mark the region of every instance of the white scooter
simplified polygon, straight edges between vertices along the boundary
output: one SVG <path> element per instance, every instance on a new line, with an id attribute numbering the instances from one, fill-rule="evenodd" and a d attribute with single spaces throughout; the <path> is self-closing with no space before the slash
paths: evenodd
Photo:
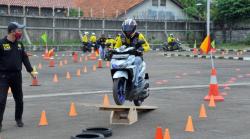
<path id="1" fill-rule="evenodd" d="M 135 59 L 136 56 L 141 54 L 142 56 L 142 52 L 138 52 L 134 47 L 130 47 L 122 46 L 120 48 L 113 50 L 112 54 L 111 63 L 111 73 L 113 81 L 113 96 L 114 100 L 117 105 L 123 105 L 125 101 L 126 100 L 133 101 L 136 106 L 140 106 L 144 100 L 145 99 L 149 96 L 149 89 L 148 91 L 149 85 L 149 77 L 147 73 L 145 73 L 146 67 L 146 62 L 145 64 L 144 60 L 140 66 L 139 65 L 140 71 L 137 75 L 136 72 L 136 65 L 134 65 Z M 139 77 L 138 81 L 140 85 L 136 86 L 135 85 L 135 81 L 136 77 Z"/>

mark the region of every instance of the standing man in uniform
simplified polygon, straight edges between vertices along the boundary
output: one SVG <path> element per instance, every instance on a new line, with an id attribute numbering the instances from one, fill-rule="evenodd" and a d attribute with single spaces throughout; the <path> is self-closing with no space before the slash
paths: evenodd
<path id="1" fill-rule="evenodd" d="M 22 117 L 23 111 L 23 102 L 22 81 L 22 72 L 21 74 L 22 66 L 22 62 L 25 66 L 28 73 L 29 72 L 33 78 L 36 78 L 35 74 L 31 65 L 28 57 L 26 51 L 25 53 L 24 47 L 20 40 L 22 36 L 22 29 L 26 26 L 22 25 L 21 25 L 16 22 L 11 22 L 8 26 L 8 35 L 4 37 L 4 38 L 0 40 L 0 131 L 1 133 L 2 126 L 2 122 L 8 94 L 8 88 L 10 87 L 12 91 L 14 100 L 15 100 L 15 120 L 18 127 L 23 127 Z"/>

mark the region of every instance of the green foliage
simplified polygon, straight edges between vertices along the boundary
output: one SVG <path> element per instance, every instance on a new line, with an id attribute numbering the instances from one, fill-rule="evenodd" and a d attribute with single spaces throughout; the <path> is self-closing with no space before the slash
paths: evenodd
<path id="1" fill-rule="evenodd" d="M 250 1 L 248 0 L 216 0 L 216 11 L 213 16 L 216 16 L 215 21 L 220 22 L 221 22 L 233 25 L 234 24 L 250 18 Z"/>
<path id="2" fill-rule="evenodd" d="M 69 16 L 72 17 L 78 17 L 78 9 L 70 9 L 69 12 Z M 80 16 L 83 16 L 83 11 L 80 11 Z"/>

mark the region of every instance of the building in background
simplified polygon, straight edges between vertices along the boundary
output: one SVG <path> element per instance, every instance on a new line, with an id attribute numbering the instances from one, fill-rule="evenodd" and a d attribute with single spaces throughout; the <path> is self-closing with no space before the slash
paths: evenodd
<path id="1" fill-rule="evenodd" d="M 62 17 L 62 16 L 66 17 L 71 16 L 78 17 L 78 16 L 90 18 L 99 18 L 120 19 L 129 18 L 127 17 L 138 19 L 164 20 L 186 20 L 187 16 L 183 10 L 183 7 L 178 0 L 0 0 L 0 15 L 17 15 L 40 16 L 58 16 Z"/>

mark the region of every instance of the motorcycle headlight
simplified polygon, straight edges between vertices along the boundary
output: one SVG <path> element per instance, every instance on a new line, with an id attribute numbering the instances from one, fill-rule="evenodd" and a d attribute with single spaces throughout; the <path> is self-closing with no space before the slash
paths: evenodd
<path id="1" fill-rule="evenodd" d="M 127 65 L 126 61 L 122 61 L 122 62 L 113 63 L 112 66 L 113 69 L 117 69 L 126 68 L 127 66 Z"/>

